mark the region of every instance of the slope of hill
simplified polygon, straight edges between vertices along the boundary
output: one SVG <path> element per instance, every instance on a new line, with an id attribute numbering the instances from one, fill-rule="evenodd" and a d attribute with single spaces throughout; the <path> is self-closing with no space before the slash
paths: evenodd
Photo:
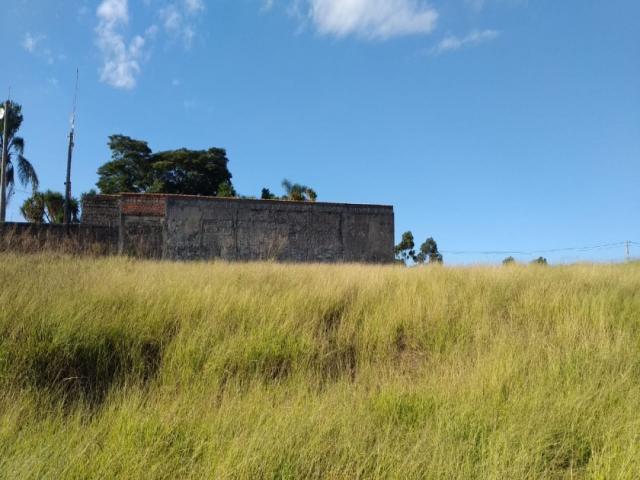
<path id="1" fill-rule="evenodd" d="M 543 267 L 420 268 L 201 263 L 183 264 L 43 255 L 25 256 L 2 254 L 0 260 L 0 478 L 213 478 L 639 478 L 640 466 L 640 265 Z"/>

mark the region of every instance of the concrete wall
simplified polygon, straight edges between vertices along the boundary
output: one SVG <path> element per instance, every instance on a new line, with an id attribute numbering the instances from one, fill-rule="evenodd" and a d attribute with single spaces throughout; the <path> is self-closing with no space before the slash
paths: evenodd
<path id="1" fill-rule="evenodd" d="M 120 219 L 120 196 L 114 195 L 97 195 L 84 197 L 82 203 L 82 223 L 88 225 L 96 225 L 108 227 L 119 227 Z"/>
<path id="2" fill-rule="evenodd" d="M 387 206 L 230 199 L 169 195 L 146 195 L 122 194 L 117 202 L 119 213 L 119 244 L 121 253 L 154 258 L 185 259 L 265 260 L 269 259 L 300 262 L 373 262 L 384 263 L 393 261 L 394 231 L 393 208 Z M 101 196 L 92 198 L 92 203 L 83 205 L 83 221 L 92 221 L 110 225 L 113 220 L 111 207 L 98 206 Z M 105 204 L 115 205 L 113 197 L 105 197 Z"/>
<path id="3" fill-rule="evenodd" d="M 113 254 L 118 253 L 118 230 L 114 228 L 95 225 L 71 225 L 67 227 L 63 225 L 20 223 L 5 223 L 0 225 L 0 250 L 11 251 L 36 252 L 45 250 L 72 253 Z"/>

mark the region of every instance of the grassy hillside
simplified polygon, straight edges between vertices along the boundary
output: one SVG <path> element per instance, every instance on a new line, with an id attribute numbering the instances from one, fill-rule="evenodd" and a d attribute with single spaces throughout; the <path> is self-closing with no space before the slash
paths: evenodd
<path id="1" fill-rule="evenodd" d="M 210 478 L 214 479 L 357 478 L 640 478 L 640 265 L 551 267 L 439 268 L 406 269 L 394 267 L 183 264 L 5 254 L 0 256 L 0 478 Z"/>

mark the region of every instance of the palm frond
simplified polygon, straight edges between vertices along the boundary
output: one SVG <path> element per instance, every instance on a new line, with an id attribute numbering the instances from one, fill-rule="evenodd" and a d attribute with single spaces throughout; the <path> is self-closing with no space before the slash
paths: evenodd
<path id="1" fill-rule="evenodd" d="M 23 155 L 24 153 L 24 139 L 21 137 L 15 137 L 11 139 L 10 140 L 10 148 L 14 148 L 12 149 L 19 155 Z"/>
<path id="2" fill-rule="evenodd" d="M 6 186 L 8 187 L 13 185 L 15 180 L 15 174 L 14 170 L 13 165 L 10 161 L 8 161 L 6 169 Z"/>
<path id="3" fill-rule="evenodd" d="M 6 192 L 7 204 L 14 193 L 14 188 L 15 174 L 13 166 L 10 162 L 9 164 L 8 162 L 6 172 Z"/>
<path id="4" fill-rule="evenodd" d="M 287 179 L 284 179 L 282 182 L 282 186 L 285 191 L 287 195 L 290 194 L 291 191 L 293 186 L 291 182 Z"/>
<path id="5" fill-rule="evenodd" d="M 30 183 L 34 191 L 38 189 L 39 184 L 39 180 L 35 170 L 32 164 L 22 155 L 17 155 L 17 161 L 18 177 L 22 185 L 25 186 Z"/>

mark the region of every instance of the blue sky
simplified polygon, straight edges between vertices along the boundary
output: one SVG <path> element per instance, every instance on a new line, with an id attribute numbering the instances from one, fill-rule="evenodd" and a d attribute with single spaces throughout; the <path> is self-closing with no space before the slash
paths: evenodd
<path id="1" fill-rule="evenodd" d="M 420 242 L 433 235 L 444 252 L 522 251 L 517 259 L 527 260 L 539 256 L 532 251 L 640 240 L 640 1 L 544 0 L 189 0 L 4 0 L 0 36 L 9 67 L 0 77 L 2 97 L 11 85 L 12 98 L 23 105 L 26 156 L 35 164 L 43 187 L 63 191 L 66 145 L 76 68 L 80 69 L 77 141 L 73 170 L 73 190 L 76 195 L 95 186 L 97 168 L 108 159 L 107 135 L 120 133 L 148 141 L 152 149 L 226 147 L 236 189 L 244 195 L 259 195 L 262 186 L 279 192 L 283 177 L 315 187 L 322 201 L 393 204 L 396 212 L 396 235 L 411 229 Z M 621 260 L 625 250 L 619 245 L 586 251 L 548 252 L 550 261 Z M 500 261 L 505 255 L 445 253 L 445 262 L 464 263 Z M 18 207 L 28 193 L 19 190 L 10 202 L 9 219 L 19 220 Z M 632 246 L 632 255 L 640 256 L 640 246 Z"/>

